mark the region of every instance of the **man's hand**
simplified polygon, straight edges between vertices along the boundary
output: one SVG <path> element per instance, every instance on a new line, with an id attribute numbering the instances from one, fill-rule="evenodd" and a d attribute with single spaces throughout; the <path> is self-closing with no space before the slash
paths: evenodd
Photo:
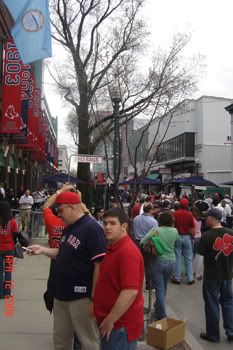
<path id="1" fill-rule="evenodd" d="M 63 185 L 63 186 L 59 191 L 60 193 L 65 192 L 72 190 L 74 190 L 74 186 L 70 184 L 67 184 Z"/>
<path id="2" fill-rule="evenodd" d="M 114 324 L 110 317 L 107 316 L 100 325 L 99 328 L 101 339 L 103 339 L 106 335 L 106 341 L 108 341 L 112 330 L 114 326 Z"/>
<path id="3" fill-rule="evenodd" d="M 26 252 L 30 255 L 36 255 L 43 254 L 44 252 L 44 247 L 39 245 L 33 245 L 26 247 L 31 250 L 31 252 L 29 251 Z"/>
<path id="4" fill-rule="evenodd" d="M 69 191 L 74 190 L 74 186 L 70 184 L 65 184 L 58 192 L 57 194 L 57 192 L 52 195 L 48 198 L 47 199 L 44 204 L 43 207 L 43 209 L 50 208 L 55 203 L 58 193 L 68 192 Z"/>

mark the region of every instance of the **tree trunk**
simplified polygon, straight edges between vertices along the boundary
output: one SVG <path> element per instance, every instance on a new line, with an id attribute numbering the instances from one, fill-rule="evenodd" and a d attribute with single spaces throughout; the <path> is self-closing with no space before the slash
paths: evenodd
<path id="1" fill-rule="evenodd" d="M 89 120 L 88 107 L 88 103 L 86 103 L 86 96 L 82 95 L 84 96 L 80 96 L 79 122 L 79 144 L 78 153 L 87 155 L 92 154 L 91 145 L 90 135 L 89 130 Z M 91 179 L 90 168 L 90 163 L 77 163 L 77 177 L 86 182 L 86 184 L 78 184 L 78 187 L 82 194 L 82 201 L 90 208 L 90 198 L 88 188 Z"/>

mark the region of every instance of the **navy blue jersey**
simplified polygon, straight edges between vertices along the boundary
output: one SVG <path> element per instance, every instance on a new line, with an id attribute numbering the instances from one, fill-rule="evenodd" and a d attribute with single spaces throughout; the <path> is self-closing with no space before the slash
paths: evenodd
<path id="1" fill-rule="evenodd" d="M 88 215 L 84 215 L 73 224 L 66 227 L 63 231 L 58 254 L 56 258 L 55 271 L 55 291 L 54 295 L 58 300 L 69 301 L 87 297 L 91 297 L 92 287 L 92 282 L 94 267 L 94 262 L 103 259 L 106 251 L 106 241 L 102 227 L 92 218 Z"/>

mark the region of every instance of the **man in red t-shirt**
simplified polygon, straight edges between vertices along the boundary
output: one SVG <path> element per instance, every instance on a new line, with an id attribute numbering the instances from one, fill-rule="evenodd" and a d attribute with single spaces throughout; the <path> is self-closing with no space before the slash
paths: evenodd
<path id="1" fill-rule="evenodd" d="M 144 274 L 143 258 L 139 250 L 129 237 L 127 233 L 127 217 L 122 209 L 118 208 L 112 208 L 104 213 L 103 220 L 104 232 L 109 245 L 108 251 L 100 267 L 99 277 L 95 288 L 94 299 L 94 312 L 100 332 L 101 338 L 101 350 L 124 350 L 128 349 L 132 350 L 136 349 L 137 341 L 141 336 L 143 327 L 143 305 L 144 303 L 142 293 Z"/>
<path id="2" fill-rule="evenodd" d="M 181 208 L 173 212 L 172 214 L 175 220 L 175 227 L 179 234 L 179 239 L 175 243 L 175 251 L 176 259 L 175 272 L 175 276 L 171 281 L 176 284 L 180 284 L 181 278 L 181 256 L 185 257 L 184 258 L 188 280 L 188 285 L 192 285 L 194 283 L 193 274 L 193 268 L 192 264 L 193 258 L 193 253 L 191 237 L 194 233 L 194 226 L 195 228 L 194 219 L 191 213 L 188 209 L 188 201 L 186 198 L 182 198 L 180 202 Z"/>

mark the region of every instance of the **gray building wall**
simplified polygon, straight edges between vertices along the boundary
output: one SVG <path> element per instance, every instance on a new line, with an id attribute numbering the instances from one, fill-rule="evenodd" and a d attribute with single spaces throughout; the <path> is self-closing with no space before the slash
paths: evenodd
<path id="1" fill-rule="evenodd" d="M 195 157 L 193 167 L 195 171 L 212 181 L 218 183 L 231 180 L 231 149 L 229 139 L 231 135 L 231 129 L 230 114 L 223 109 L 230 104 L 232 100 L 225 98 L 209 96 L 203 96 L 196 100 L 187 100 L 185 109 L 176 113 L 173 117 L 166 135 L 163 142 L 167 141 L 186 132 L 191 132 L 195 133 Z M 148 147 L 151 143 L 158 128 L 158 122 L 154 121 L 148 131 Z M 168 117 L 162 122 L 156 142 L 158 144 L 163 137 L 168 124 Z M 155 170 L 162 166 L 166 166 L 166 163 L 158 163 L 154 162 L 152 170 Z"/>

